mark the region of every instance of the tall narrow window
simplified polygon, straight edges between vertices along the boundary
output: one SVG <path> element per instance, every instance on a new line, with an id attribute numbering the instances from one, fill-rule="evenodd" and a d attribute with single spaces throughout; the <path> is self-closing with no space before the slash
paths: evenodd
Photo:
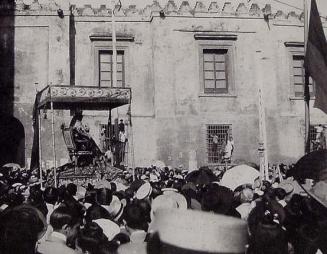
<path id="1" fill-rule="evenodd" d="M 228 84 L 227 65 L 228 49 L 203 49 L 203 67 L 204 89 L 204 93 L 228 93 Z"/>
<path id="2" fill-rule="evenodd" d="M 304 97 L 305 72 L 303 67 L 304 61 L 304 43 L 302 42 L 286 42 L 284 43 L 289 53 L 290 65 L 290 75 L 291 95 L 290 93 L 291 98 L 296 98 L 300 99 Z M 309 81 L 309 87 L 310 97 L 313 98 L 314 94 L 314 83 L 310 76 Z"/>
<path id="3" fill-rule="evenodd" d="M 99 52 L 99 86 L 102 87 L 113 87 L 113 51 L 111 50 L 102 50 L 100 51 Z M 124 51 L 117 51 L 117 87 L 125 87 L 125 77 L 124 58 Z"/>
<path id="4" fill-rule="evenodd" d="M 304 67 L 303 68 L 304 61 L 304 56 L 302 55 L 293 54 L 292 57 L 293 62 L 292 60 L 293 67 L 292 65 L 293 71 L 293 76 L 294 84 L 293 82 L 294 88 L 294 96 L 297 97 L 303 97 L 304 95 L 305 74 Z M 309 81 L 309 88 L 310 96 L 314 96 L 314 88 L 312 79 L 310 76 Z"/>

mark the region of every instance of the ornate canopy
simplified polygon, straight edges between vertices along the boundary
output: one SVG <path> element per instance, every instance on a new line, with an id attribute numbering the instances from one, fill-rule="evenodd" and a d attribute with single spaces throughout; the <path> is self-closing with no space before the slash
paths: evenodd
<path id="1" fill-rule="evenodd" d="M 60 85 L 52 86 L 53 85 L 45 87 L 42 91 L 39 92 L 40 99 L 38 104 L 38 108 L 42 108 L 49 109 L 51 106 L 51 102 L 53 102 L 53 109 L 71 109 L 92 110 L 106 110 L 114 108 L 130 103 L 131 97 L 131 89 L 129 88 L 96 87 L 76 86 L 62 86 Z"/>

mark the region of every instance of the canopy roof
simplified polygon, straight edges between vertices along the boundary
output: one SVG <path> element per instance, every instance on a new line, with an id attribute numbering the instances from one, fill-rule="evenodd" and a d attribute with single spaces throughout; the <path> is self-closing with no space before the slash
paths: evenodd
<path id="1" fill-rule="evenodd" d="M 96 87 L 76 86 L 64 86 L 58 85 L 54 86 L 52 85 L 46 87 L 41 91 L 37 94 L 40 98 L 38 105 L 39 110 L 41 108 L 49 109 L 51 106 L 51 102 L 53 102 L 53 109 L 70 109 L 93 110 L 106 110 L 114 108 L 130 103 L 131 97 L 131 88 Z"/>

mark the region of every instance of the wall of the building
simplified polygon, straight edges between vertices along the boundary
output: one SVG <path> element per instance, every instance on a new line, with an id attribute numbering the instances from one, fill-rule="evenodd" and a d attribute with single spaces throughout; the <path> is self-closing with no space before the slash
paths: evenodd
<path id="1" fill-rule="evenodd" d="M 206 13 L 201 14 L 172 12 L 161 18 L 158 12 L 143 16 L 138 13 L 119 15 L 116 19 L 117 34 L 128 34 L 134 37 L 133 41 L 117 43 L 118 47 L 123 44 L 127 47 L 125 58 L 126 62 L 126 85 L 132 88 L 132 129 L 129 125 L 130 141 L 133 141 L 133 156 L 129 157 L 129 165 L 134 160 L 134 166 L 147 166 L 155 160 L 162 160 L 168 165 L 189 167 L 196 160 L 198 166 L 205 165 L 207 161 L 206 148 L 206 124 L 231 124 L 235 144 L 234 159 L 258 162 L 259 123 L 258 116 L 258 88 L 262 83 L 266 112 L 268 155 L 270 162 L 295 162 L 304 152 L 304 101 L 294 99 L 291 93 L 290 68 L 290 56 L 284 42 L 303 42 L 303 25 L 298 17 L 292 20 L 286 17 L 279 18 L 275 17 L 266 22 L 259 8 L 260 15 L 239 15 L 235 14 L 217 15 Z M 57 7 L 49 11 L 41 10 L 16 12 L 9 25 L 0 22 L 2 31 L 10 27 L 14 33 L 14 94 L 13 114 L 24 124 L 26 139 L 26 157 L 30 157 L 33 137 L 32 120 L 32 110 L 35 97 L 35 83 L 42 87 L 48 84 L 95 86 L 95 69 L 94 43 L 89 36 L 96 34 L 112 34 L 111 19 L 108 15 L 95 14 L 90 7 L 74 12 L 74 19 L 70 21 L 69 12 L 65 9 L 65 15 L 62 19 L 56 14 Z M 199 41 L 194 38 L 194 34 L 236 34 L 234 64 L 234 79 L 235 91 L 232 96 L 204 96 L 201 89 Z M 69 124 L 70 112 L 58 112 L 54 113 L 56 118 L 55 126 L 58 164 L 68 158 L 60 129 L 62 123 Z M 46 119 L 42 119 L 42 146 L 44 160 L 49 162 L 52 158 L 51 127 L 51 115 L 48 110 Z M 96 139 L 99 135 L 100 125 L 107 123 L 108 112 L 86 112 L 85 121 L 91 126 L 91 132 Z M 311 105 L 311 123 L 327 123 L 327 118 L 322 112 Z M 127 115 L 128 105 L 112 111 L 114 116 L 128 120 Z M 111 40 L 102 42 L 111 47 Z"/>
<path id="2" fill-rule="evenodd" d="M 290 62 L 288 50 L 283 42 L 302 40 L 303 26 L 291 26 L 287 23 L 271 21 L 267 22 L 262 18 L 217 18 L 203 17 L 199 18 L 174 16 L 163 18 L 156 16 L 149 22 L 117 22 L 117 33 L 135 34 L 135 42 L 131 42 L 128 48 L 128 61 L 127 83 L 132 87 L 133 101 L 133 118 L 137 121 L 133 124 L 135 165 L 145 165 L 157 158 L 169 165 L 183 165 L 188 167 L 192 156 L 195 156 L 199 167 L 207 163 L 206 124 L 232 124 L 235 147 L 234 159 L 246 161 L 258 162 L 259 125 L 258 116 L 258 86 L 262 83 L 266 110 L 267 146 L 270 162 L 293 162 L 304 153 L 303 139 L 304 119 L 304 101 L 292 99 L 290 79 Z M 199 64 L 199 42 L 194 39 L 194 34 L 204 31 L 208 33 L 231 34 L 237 35 L 235 46 L 235 96 L 220 96 L 208 97 L 201 95 L 201 88 Z M 82 23 L 75 26 L 84 38 L 82 43 L 78 43 L 81 52 L 90 51 L 91 43 L 89 37 L 93 32 L 111 33 L 110 23 L 89 22 L 89 24 Z M 90 57 L 85 57 L 83 63 L 76 61 L 83 75 L 83 79 L 92 83 L 93 73 L 84 72 L 93 59 L 92 52 Z M 318 110 L 311 107 L 311 116 L 313 124 L 324 122 L 322 114 Z"/>
<path id="3" fill-rule="evenodd" d="M 64 18 L 59 18 L 55 9 L 55 12 L 47 11 L 29 11 L 22 13 L 17 13 L 13 16 L 2 16 L 0 22 L 1 26 L 0 31 L 11 31 L 13 38 L 13 52 L 11 61 L 7 60 L 9 65 L 14 63 L 13 88 L 13 100 L 6 102 L 2 100 L 2 114 L 8 113 L 21 121 L 24 126 L 25 132 L 25 148 L 26 160 L 28 163 L 31 153 L 33 138 L 32 114 L 36 91 L 41 89 L 49 84 L 69 84 L 69 34 L 68 15 Z M 41 131 L 42 143 L 41 142 L 44 158 L 44 163 L 51 158 L 52 153 L 50 139 L 51 141 L 51 127 L 50 123 L 51 117 L 48 110 L 46 119 L 42 119 L 42 129 Z M 55 115 L 57 119 L 55 127 L 57 137 L 61 136 L 60 129 L 60 124 L 63 113 L 56 111 Z M 58 158 L 66 156 L 63 149 L 58 149 Z M 58 145 L 63 147 L 63 141 L 57 138 Z M 1 32 L 3 41 L 5 32 Z M 12 102 L 12 110 L 10 113 L 10 105 Z M 10 80 L 10 75 L 5 79 Z M 7 20 L 11 22 L 2 22 Z"/>

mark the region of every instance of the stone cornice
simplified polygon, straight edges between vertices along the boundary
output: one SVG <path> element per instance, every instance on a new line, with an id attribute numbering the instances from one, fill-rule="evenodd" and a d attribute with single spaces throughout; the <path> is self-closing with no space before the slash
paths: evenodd
<path id="1" fill-rule="evenodd" d="M 102 40 L 107 40 L 111 41 L 112 39 L 112 34 L 110 33 L 94 33 L 89 36 L 91 41 Z M 117 33 L 116 36 L 116 40 L 119 41 L 134 41 L 134 35 L 130 34 L 123 34 Z"/>
<path id="2" fill-rule="evenodd" d="M 156 0 L 152 4 L 139 9 L 135 5 L 123 6 L 120 8 L 116 5 L 115 14 L 117 18 L 130 17 L 139 18 L 160 16 L 161 17 L 179 16 L 184 17 L 231 17 L 254 18 L 259 18 L 263 17 L 276 20 L 286 20 L 292 23 L 303 23 L 303 13 L 293 11 L 289 12 L 285 12 L 281 9 L 273 12 L 270 3 L 263 6 L 256 3 L 245 0 L 236 1 L 237 3 L 227 0 L 223 4 L 223 1 L 213 1 L 208 4 L 208 1 L 197 1 L 194 6 L 191 6 L 188 1 L 183 1 L 179 6 L 172 0 L 167 0 L 165 6 L 161 6 Z M 113 12 L 108 5 L 93 6 L 90 4 L 81 6 L 71 5 L 67 5 L 68 1 L 60 1 L 65 4 L 59 5 L 57 0 L 43 0 L 41 5 L 37 0 L 32 0 L 31 4 L 27 5 L 25 0 L 16 0 L 15 5 L 9 4 L 10 0 L 1 0 L 0 7 L 0 14 L 5 15 L 22 15 L 27 14 L 34 15 L 52 12 L 57 12 L 59 8 L 64 11 L 64 16 L 69 12 L 77 17 L 110 17 Z M 326 22 L 326 18 L 322 18 L 322 22 Z"/>

